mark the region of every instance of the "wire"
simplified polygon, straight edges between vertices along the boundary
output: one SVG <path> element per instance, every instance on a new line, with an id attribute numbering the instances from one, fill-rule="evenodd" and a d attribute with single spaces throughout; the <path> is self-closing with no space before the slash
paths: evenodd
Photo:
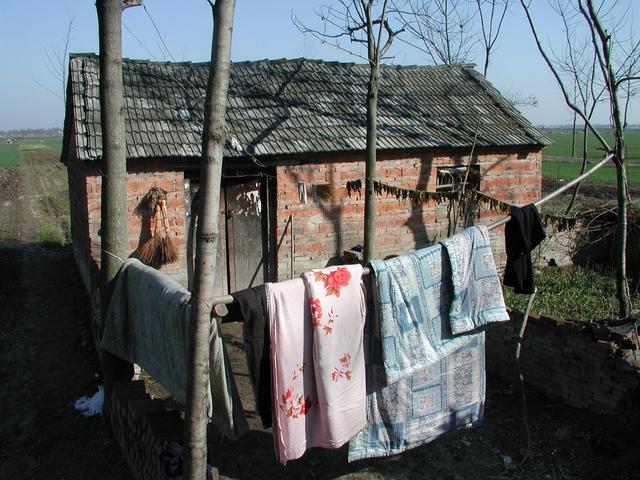
<path id="1" fill-rule="evenodd" d="M 205 96 L 193 97 L 185 87 L 185 83 L 195 90 L 199 90 L 200 87 L 192 83 L 188 78 L 180 79 L 176 78 L 170 70 L 168 74 L 191 100 L 204 106 L 205 100 Z M 255 156 L 239 143 L 236 137 L 233 134 L 230 139 L 227 139 L 227 142 L 232 149 L 239 153 L 243 153 L 249 157 L 254 164 L 262 168 L 269 168 L 255 157 Z M 148 10 L 145 4 L 142 4 L 144 10 L 154 28 L 157 35 L 165 51 L 173 62 L 177 62 L 173 55 L 166 44 L 154 19 Z M 163 61 L 156 57 L 152 52 L 132 30 L 123 22 L 126 30 L 140 45 L 150 56 L 154 60 L 159 62 Z"/>
<path id="2" fill-rule="evenodd" d="M 176 61 L 172 54 L 168 48 L 158 28 L 156 23 L 150 14 L 145 4 L 142 4 L 143 8 L 152 24 L 165 50 L 165 51 L 174 62 Z"/>

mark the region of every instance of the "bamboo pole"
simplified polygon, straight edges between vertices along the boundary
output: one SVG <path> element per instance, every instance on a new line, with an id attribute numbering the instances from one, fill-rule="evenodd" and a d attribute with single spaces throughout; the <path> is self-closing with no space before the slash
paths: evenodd
<path id="1" fill-rule="evenodd" d="M 535 202 L 533 204 L 537 207 L 543 204 L 559 195 L 563 192 L 575 185 L 589 176 L 613 159 L 613 154 L 608 155 L 589 170 L 561 187 Z M 487 226 L 490 231 L 491 230 L 509 222 L 512 216 L 508 215 L 501 219 Z"/>

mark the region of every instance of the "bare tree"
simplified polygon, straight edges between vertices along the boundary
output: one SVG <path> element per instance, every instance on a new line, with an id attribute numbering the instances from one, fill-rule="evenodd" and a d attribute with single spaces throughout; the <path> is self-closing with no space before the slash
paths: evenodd
<path id="1" fill-rule="evenodd" d="M 501 92 L 504 97 L 512 106 L 516 107 L 538 107 L 538 100 L 534 95 L 530 94 L 526 94 L 519 90 L 506 90 Z"/>
<path id="2" fill-rule="evenodd" d="M 35 79 L 36 84 L 54 95 L 66 104 L 67 72 L 67 64 L 71 41 L 71 35 L 74 28 L 74 17 L 68 15 L 65 31 L 65 33 L 62 37 L 62 46 L 51 45 L 45 48 L 45 67 L 51 76 L 60 86 L 60 94 L 53 89 L 48 87 L 39 80 Z"/>
<path id="3" fill-rule="evenodd" d="M 499 37 L 500 32 L 511 0 L 476 0 L 477 10 L 479 18 L 481 30 L 481 38 L 483 46 L 484 59 L 483 66 L 483 74 L 486 78 L 490 59 L 491 52 L 494 48 Z"/>
<path id="4" fill-rule="evenodd" d="M 217 328 L 217 322 L 211 322 L 211 306 L 209 302 L 213 297 L 216 274 L 216 255 L 219 238 L 219 203 L 225 135 L 225 117 L 231 62 L 231 45 L 235 0 L 216 0 L 215 5 L 209 0 L 212 10 L 214 25 L 210 66 L 205 108 L 200 175 L 201 182 L 196 239 L 195 268 L 189 327 L 189 345 L 187 389 L 187 406 L 185 426 L 185 443 L 186 449 L 184 475 L 187 480 L 201 480 L 206 478 L 207 440 L 206 436 L 207 422 L 207 390 L 210 364 L 209 359 L 209 348 L 210 330 Z"/>
<path id="5" fill-rule="evenodd" d="M 395 10 L 405 24 L 406 29 L 419 44 L 412 43 L 413 46 L 427 55 L 433 64 L 443 64 L 448 65 L 460 63 L 470 63 L 479 40 L 474 28 L 474 13 L 469 0 L 410 0 L 401 3 L 396 1 Z"/>
<path id="6" fill-rule="evenodd" d="M 378 95 L 380 84 L 380 66 L 394 39 L 404 29 L 394 30 L 390 25 L 388 0 L 337 0 L 337 6 L 324 6 L 315 12 L 323 22 L 323 30 L 309 28 L 296 18 L 292 19 L 300 31 L 313 35 L 324 43 L 328 43 L 339 49 L 344 50 L 367 60 L 370 68 L 366 105 L 367 115 L 366 164 L 365 173 L 365 209 L 364 260 L 368 261 L 376 257 L 375 232 L 376 202 L 374 183 L 376 176 L 377 116 Z M 366 47 L 366 57 L 353 49 L 352 45 L 360 45 Z M 339 42 L 344 39 L 349 41 L 347 48 Z"/>
<path id="7" fill-rule="evenodd" d="M 412 46 L 427 54 L 433 64 L 474 63 L 479 54 L 477 45 L 482 44 L 482 73 L 486 76 L 490 62 L 491 54 L 496 45 L 510 4 L 510 0 L 399 0 L 394 3 L 394 9 L 405 23 L 407 31 L 415 38 Z"/>
<path id="8" fill-rule="evenodd" d="M 632 33 L 621 34 L 628 16 L 624 10 L 620 10 L 618 2 L 611 1 L 579 0 L 577 4 L 576 27 L 584 30 L 589 40 L 589 49 L 594 53 L 596 60 L 594 83 L 604 85 L 610 113 L 610 122 L 615 144 L 611 146 L 595 128 L 584 110 L 574 102 L 570 95 L 558 64 L 551 57 L 541 42 L 538 32 L 531 15 L 529 1 L 519 0 L 525 13 L 538 48 L 545 61 L 561 89 L 566 103 L 585 123 L 607 153 L 613 153 L 617 179 L 617 222 L 615 276 L 617 297 L 620 316 L 625 317 L 629 315 L 631 307 L 629 286 L 626 276 L 626 259 L 628 208 L 628 186 L 625 159 L 625 145 L 624 130 L 625 106 L 620 104 L 625 92 L 623 88 L 640 79 L 640 43 L 634 39 Z M 571 4 L 566 4 L 567 12 Z"/>
<path id="9" fill-rule="evenodd" d="M 603 98 L 607 88 L 603 84 L 598 82 L 597 71 L 597 56 L 591 45 L 591 36 L 579 30 L 579 22 L 582 17 L 577 9 L 569 7 L 567 3 L 562 0 L 556 0 L 551 6 L 562 20 L 565 43 L 562 54 L 555 54 L 559 74 L 565 78 L 567 82 L 573 86 L 573 102 L 578 104 L 590 122 L 596 108 Z M 583 122 L 582 133 L 582 161 L 580 175 L 585 172 L 588 156 L 588 129 L 587 124 Z M 573 190 L 572 197 L 565 211 L 566 215 L 571 211 L 581 184 L 579 182 Z M 576 120 L 576 113 L 574 112 L 572 131 L 573 140 L 572 147 L 572 157 L 575 158 Z M 582 34 L 582 39 L 577 35 Z"/>

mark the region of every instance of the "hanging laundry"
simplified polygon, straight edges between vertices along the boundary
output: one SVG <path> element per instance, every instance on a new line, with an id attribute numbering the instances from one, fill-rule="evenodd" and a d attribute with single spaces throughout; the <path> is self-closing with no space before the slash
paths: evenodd
<path id="1" fill-rule="evenodd" d="M 365 425 L 365 368 L 363 342 L 365 315 L 366 310 L 364 293 L 361 280 L 363 270 L 360 264 L 306 271 L 302 276 L 310 306 L 311 320 L 313 327 L 313 359 L 315 380 L 318 396 L 317 412 L 320 417 L 320 426 L 323 436 L 331 440 L 333 446 L 337 447 L 346 442 Z"/>
<path id="2" fill-rule="evenodd" d="M 270 427 L 272 422 L 271 399 L 271 377 L 269 329 L 266 298 L 266 290 L 264 285 L 239 291 L 231 294 L 235 302 L 229 306 L 228 315 L 224 318 L 233 321 L 243 321 L 243 340 L 249 373 L 256 403 L 256 409 L 265 428 Z"/>
<path id="3" fill-rule="evenodd" d="M 495 265 L 490 243 L 489 231 L 485 225 L 471 227 L 447 239 L 440 242 L 445 248 L 451 268 L 451 274 L 453 290 L 449 318 L 452 333 L 456 335 L 472 331 L 489 323 L 496 322 L 509 321 L 509 316 L 506 310 L 500 280 Z"/>
<path id="4" fill-rule="evenodd" d="M 348 460 L 353 461 L 365 458 L 394 455 L 429 442 L 446 432 L 478 425 L 482 421 L 485 392 L 484 347 L 484 332 L 461 336 L 453 350 L 441 360 L 393 383 L 387 383 L 382 353 L 382 341 L 380 320 L 377 308 L 369 308 L 367 312 L 367 324 L 365 330 L 365 356 L 367 367 L 367 426 L 349 442 Z"/>
<path id="5" fill-rule="evenodd" d="M 507 258 L 504 276 L 504 284 L 513 287 L 516 294 L 532 294 L 535 288 L 534 275 L 531 257 L 531 251 L 547 236 L 535 204 L 530 204 L 520 208 L 512 206 L 510 219 L 505 228 L 505 243 Z"/>
<path id="6" fill-rule="evenodd" d="M 190 292 L 174 281 L 160 272 L 143 264 L 138 259 L 127 259 L 118 273 L 111 302 L 107 314 L 101 348 L 129 362 L 138 364 L 175 397 L 178 402 L 186 403 L 188 325 L 191 313 Z M 215 426 L 228 437 L 234 440 L 249 430 L 222 339 L 218 334 L 219 322 L 212 322 L 210 357 L 209 413 Z"/>
<path id="7" fill-rule="evenodd" d="M 362 341 L 365 314 L 364 295 L 361 289 L 362 266 L 354 265 L 330 268 L 306 273 L 303 278 L 265 285 L 271 334 L 273 401 L 273 428 L 278 460 L 282 463 L 301 457 L 307 449 L 312 447 L 339 448 L 365 426 L 365 371 Z"/>
<path id="8" fill-rule="evenodd" d="M 378 294 L 376 306 L 380 311 L 380 324 L 382 339 L 382 355 L 387 381 L 393 383 L 439 361 L 450 353 L 464 344 L 466 339 L 453 336 L 449 324 L 449 310 L 451 303 L 451 268 L 445 249 L 439 244 L 384 261 L 376 259 L 370 263 L 375 276 Z"/>

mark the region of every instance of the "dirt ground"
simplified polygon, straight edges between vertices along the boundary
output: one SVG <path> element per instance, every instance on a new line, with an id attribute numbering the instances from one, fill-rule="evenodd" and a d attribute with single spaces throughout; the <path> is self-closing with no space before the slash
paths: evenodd
<path id="1" fill-rule="evenodd" d="M 87 419 L 74 410 L 73 403 L 81 396 L 94 394 L 100 381 L 96 376 L 98 368 L 90 341 L 88 304 L 70 251 L 48 251 L 32 245 L 4 245 L 0 248 L 0 425 L 0 479 L 129 479 L 130 475 L 119 448 L 100 417 Z"/>
<path id="2" fill-rule="evenodd" d="M 37 212 L 41 207 L 29 185 L 34 185 L 28 165 L 18 169 L 0 170 L 0 227 L 11 219 L 11 228 L 0 229 L 0 431 L 0 479 L 130 479 L 131 475 L 107 424 L 100 418 L 85 418 L 72 407 L 81 395 L 93 395 L 101 381 L 90 338 L 88 304 L 70 250 L 47 250 L 33 243 Z M 237 443 L 223 440 L 212 430 L 210 437 L 210 462 L 217 467 L 224 478 L 323 479 L 410 479 L 427 478 L 437 480 L 487 479 L 524 479 L 569 480 L 587 478 L 603 466 L 616 473 L 601 478 L 640 479 L 640 465 L 617 469 L 617 459 L 623 457 L 639 460 L 640 448 L 638 441 L 639 418 L 619 418 L 595 415 L 528 393 L 529 414 L 532 437 L 532 457 L 523 463 L 527 443 L 523 425 L 519 389 L 489 377 L 484 423 L 481 427 L 443 437 L 430 444 L 391 458 L 346 463 L 346 450 L 311 450 L 301 459 L 282 466 L 275 461 L 271 432 L 261 429 L 254 412 L 238 324 L 226 324 L 224 328 L 232 362 L 252 431 Z M 161 396 L 161 389 L 150 384 L 151 392 Z"/>
<path id="3" fill-rule="evenodd" d="M 93 394 L 101 380 L 96 376 L 98 369 L 89 336 L 87 302 L 70 252 L 45 250 L 33 245 L 4 245 L 0 249 L 1 306 L 0 351 L 0 446 L 0 479 L 131 479 L 116 442 L 101 418 L 85 418 L 73 409 L 73 403 L 79 396 Z M 556 402 L 528 394 L 534 453 L 532 460 L 520 465 L 526 445 L 518 390 L 493 378 L 489 379 L 484 426 L 445 437 L 425 446 L 393 458 L 346 463 L 346 450 L 313 450 L 302 459 L 282 466 L 275 461 L 271 433 L 261 429 L 253 412 L 252 401 L 242 349 L 238 340 L 239 324 L 227 324 L 225 328 L 233 364 L 252 429 L 248 436 L 237 442 L 222 440 L 212 431 L 210 439 L 210 460 L 226 478 L 390 479 L 423 478 L 446 480 L 473 479 L 580 479 L 613 462 L 614 457 L 640 451 L 637 441 L 637 419 L 616 419 L 566 407 Z M 640 478 L 640 470 L 628 469 L 610 477 L 620 479 Z"/>

